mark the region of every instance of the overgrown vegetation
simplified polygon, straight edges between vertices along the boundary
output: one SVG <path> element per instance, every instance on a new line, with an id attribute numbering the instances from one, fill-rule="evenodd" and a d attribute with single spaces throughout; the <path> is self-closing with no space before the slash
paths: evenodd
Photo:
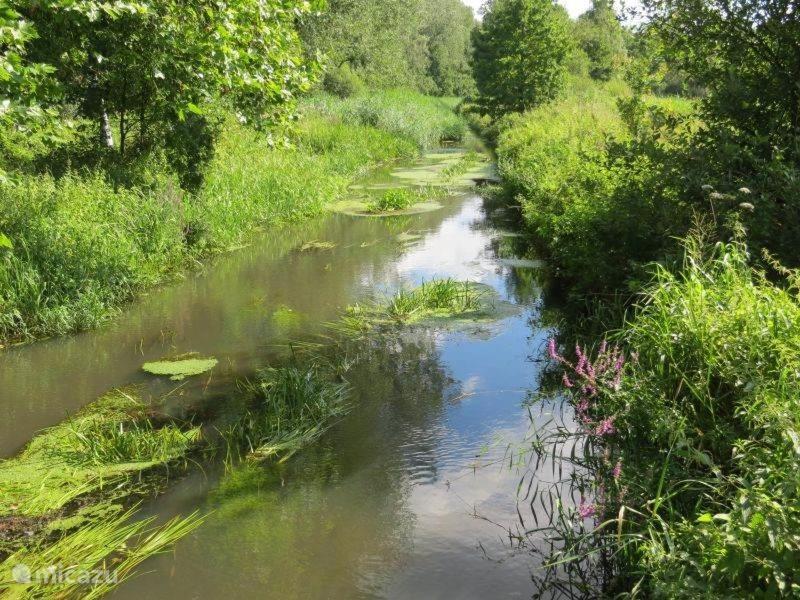
<path id="1" fill-rule="evenodd" d="M 746 247 L 740 241 L 711 247 L 695 236 L 689 240 L 683 270 L 676 275 L 661 267 L 622 331 L 594 353 L 579 347 L 576 362 L 567 362 L 551 345 L 551 356 L 565 368 L 563 380 L 578 417 L 580 432 L 564 431 L 549 440 L 566 454 L 576 436 L 586 448 L 577 480 L 583 499 L 573 514 L 561 520 L 554 562 L 584 582 L 604 585 L 605 593 L 649 597 L 776 597 L 797 595 L 796 567 L 800 513 L 796 482 L 798 469 L 797 350 L 800 343 L 800 312 L 796 272 L 785 272 L 787 279 L 776 285 L 751 266 Z"/>
<path id="2" fill-rule="evenodd" d="M 255 227 L 285 223 L 320 214 L 326 205 L 342 197 L 351 181 L 371 166 L 401 157 L 410 157 L 442 140 L 459 139 L 466 133 L 462 122 L 443 102 L 397 91 L 345 100 L 321 97 L 303 103 L 304 118 L 291 135 L 292 147 L 281 147 L 260 133 L 230 121 L 198 193 L 187 193 L 157 165 L 150 165 L 141 178 L 148 183 L 128 188 L 114 186 L 99 173 L 87 177 L 70 174 L 57 179 L 50 176 L 27 176 L 0 187 L 0 228 L 14 247 L 0 250 L 0 341 L 16 340 L 62 334 L 94 327 L 109 317 L 119 305 L 135 296 L 138 292 L 191 265 L 198 258 L 239 245 Z"/>
<path id="3" fill-rule="evenodd" d="M 798 311 L 797 274 L 788 268 L 797 265 L 799 100 L 794 86 L 799 56 L 789 40 L 797 40 L 796 6 L 784 3 L 644 0 L 642 25 L 622 32 L 608 5 L 600 2 L 574 26 L 576 50 L 555 67 L 572 72 L 565 93 L 550 104 L 551 92 L 536 99 L 509 87 L 512 98 L 499 104 L 483 89 L 483 111 L 496 118 L 476 122 L 497 134 L 497 153 L 505 190 L 521 207 L 523 218 L 569 296 L 571 309 L 580 308 L 587 331 L 574 324 L 565 328 L 566 347 L 580 338 L 574 354 L 559 353 L 554 340 L 549 348 L 576 417 L 554 432 L 537 432 L 532 445 L 541 462 L 560 455 L 570 466 L 556 466 L 557 484 L 549 490 L 535 489 L 532 474 L 527 500 L 542 504 L 552 521 L 531 533 L 531 545 L 547 565 L 539 581 L 541 595 L 636 597 L 793 597 L 799 593 L 795 564 L 798 555 L 796 377 Z M 504 41 L 525 35 L 524 18 L 518 27 L 496 28 L 490 41 L 502 50 L 485 65 L 476 45 L 476 65 L 500 81 L 518 76 L 523 57 Z M 622 329 L 605 341 L 593 337 L 600 321 Z M 498 19 L 512 5 L 490 4 Z M 685 95 L 681 98 L 659 95 L 668 90 Z M 553 52 L 540 52 L 547 65 Z"/>

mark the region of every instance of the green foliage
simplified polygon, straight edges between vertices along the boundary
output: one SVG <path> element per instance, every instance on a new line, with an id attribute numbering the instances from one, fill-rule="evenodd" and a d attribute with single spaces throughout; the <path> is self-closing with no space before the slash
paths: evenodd
<path id="1" fill-rule="evenodd" d="M 798 28 L 794 3 L 759 0 L 738 0 L 730 2 L 720 0 L 686 1 L 647 0 L 644 4 L 653 31 L 664 46 L 664 53 L 671 57 L 680 68 L 706 88 L 708 93 L 703 103 L 703 117 L 706 122 L 725 131 L 729 140 L 742 146 L 742 153 L 755 152 L 765 160 L 785 155 L 797 166 L 800 159 L 798 140 L 800 136 L 800 89 L 796 84 L 800 70 L 800 54 L 797 50 Z"/>
<path id="2" fill-rule="evenodd" d="M 571 49 L 570 32 L 571 23 L 564 9 L 547 0 L 491 0 L 486 4 L 483 22 L 473 35 L 474 54 L 473 65 L 478 92 L 478 104 L 485 112 L 496 117 L 508 112 L 521 112 L 552 100 L 562 88 L 565 69 L 565 63 Z"/>
<path id="3" fill-rule="evenodd" d="M 749 267 L 747 250 L 741 243 L 719 244 L 711 251 L 698 238 L 689 239 L 684 269 L 676 276 L 661 268 L 620 337 L 636 358 L 628 367 L 619 390 L 605 392 L 597 402 L 598 418 L 613 417 L 617 433 L 609 441 L 610 464 L 620 459 L 624 465 L 620 481 L 606 480 L 613 499 L 607 514 L 616 518 L 618 503 L 629 507 L 623 522 L 611 524 L 609 540 L 619 548 L 618 567 L 630 583 L 642 578 L 639 588 L 644 595 L 659 597 L 788 597 L 796 595 L 795 567 L 800 546 L 799 444 L 800 303 L 797 294 L 798 274 L 791 271 L 781 287 L 768 282 L 764 274 Z"/>
<path id="4" fill-rule="evenodd" d="M 323 87 L 325 91 L 341 98 L 348 98 L 352 96 L 359 95 L 365 91 L 365 87 L 360 77 L 353 71 L 349 65 L 345 64 L 337 68 L 329 70 L 325 75 Z"/>
<path id="5" fill-rule="evenodd" d="M 164 148 L 187 188 L 199 185 L 199 165 L 210 158 L 220 122 L 213 104 L 223 102 L 253 125 L 260 126 L 282 122 L 290 114 L 295 95 L 309 88 L 316 64 L 305 59 L 295 25 L 296 19 L 311 10 L 311 3 L 292 0 L 199 2 L 112 1 L 100 3 L 52 0 L 34 3 L 22 1 L 8 3 L 22 15 L 20 38 L 24 42 L 15 55 L 29 70 L 45 64 L 58 90 L 49 103 L 55 107 L 74 106 L 80 115 L 96 123 L 96 133 L 107 148 L 117 147 L 123 158 L 135 144 L 137 153 Z M 112 125 L 118 126 L 118 141 L 113 140 Z"/>
<path id="6" fill-rule="evenodd" d="M 326 90 L 339 94 L 331 85 L 345 73 L 353 73 L 371 89 L 405 87 L 439 95 L 468 94 L 473 88 L 469 66 L 469 36 L 475 22 L 471 10 L 458 0 L 329 0 L 327 9 L 303 24 L 303 38 L 310 51 L 325 54 L 328 71 Z"/>
<path id="7" fill-rule="evenodd" d="M 593 79 L 607 81 L 620 72 L 622 68 L 626 57 L 625 34 L 612 5 L 608 0 L 594 0 L 592 9 L 581 15 L 577 20 L 574 27 L 579 47 L 585 54 L 588 60 L 588 73 Z"/>

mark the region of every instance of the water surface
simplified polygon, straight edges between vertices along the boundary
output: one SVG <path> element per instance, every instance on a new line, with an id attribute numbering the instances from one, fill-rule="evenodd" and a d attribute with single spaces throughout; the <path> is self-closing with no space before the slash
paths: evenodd
<path id="1" fill-rule="evenodd" d="M 194 471 L 144 507 L 146 513 L 164 517 L 201 510 L 207 522 L 169 554 L 148 561 L 146 571 L 116 592 L 119 598 L 523 598 L 531 596 L 531 556 L 513 551 L 504 529 L 518 522 L 516 488 L 521 474 L 509 464 L 508 446 L 521 440 L 530 425 L 524 402 L 539 380 L 536 361 L 547 334 L 535 327 L 540 295 L 534 266 L 512 253 L 515 238 L 502 228 L 503 216 L 474 190 L 444 199 L 442 210 L 412 216 L 378 219 L 332 215 L 305 225 L 265 234 L 256 243 L 140 300 L 108 329 L 7 351 L 0 358 L 0 450 L 6 456 L 20 447 L 37 429 L 49 425 L 113 387 L 138 383 L 153 397 L 171 392 L 175 404 L 203 398 L 224 403 L 234 396 L 233 380 L 277 360 L 279 343 L 311 337 L 325 321 L 336 319 L 346 305 L 372 294 L 444 276 L 488 284 L 520 310 L 498 323 L 477 325 L 457 332 L 423 331 L 387 341 L 351 372 L 355 409 L 314 446 L 282 465 L 241 466 L 228 473 L 216 468 Z M 179 385 L 149 378 L 140 371 L 142 362 L 190 350 L 218 357 L 221 365 L 210 375 Z M 298 248 L 310 241 L 331 242 L 332 249 L 302 252 Z"/>

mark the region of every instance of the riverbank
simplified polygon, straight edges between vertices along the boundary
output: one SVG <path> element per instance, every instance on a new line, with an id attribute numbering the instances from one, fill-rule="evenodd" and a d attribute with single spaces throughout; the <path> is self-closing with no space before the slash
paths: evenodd
<path id="1" fill-rule="evenodd" d="M 551 516 L 553 548 L 545 553 L 546 569 L 538 585 L 555 590 L 565 581 L 610 595 L 655 597 L 793 595 L 798 591 L 793 566 L 799 551 L 800 496 L 797 492 L 797 357 L 800 308 L 796 292 L 798 274 L 761 251 L 768 247 L 792 262 L 785 243 L 788 229 L 771 220 L 782 197 L 791 190 L 791 181 L 766 181 L 762 172 L 725 171 L 735 149 L 707 147 L 708 138 L 689 100 L 646 96 L 615 83 L 573 84 L 563 99 L 530 112 L 500 119 L 497 154 L 506 192 L 515 198 L 538 247 L 549 258 L 554 276 L 566 293 L 569 319 L 550 348 L 551 366 L 575 414 L 575 422 L 554 433 L 536 432 L 534 449 L 548 456 L 559 456 L 580 474 L 565 485 L 542 491 L 544 503 L 570 495 L 581 500 L 574 508 L 554 510 Z M 778 158 L 764 168 L 781 169 Z"/>
<path id="2" fill-rule="evenodd" d="M 58 178 L 25 175 L 0 187 L 0 230 L 9 241 L 0 250 L 0 345 L 92 329 L 112 318 L 120 306 L 145 290 L 185 271 L 199 260 L 245 243 L 253 229 L 278 226 L 311 218 L 344 195 L 352 180 L 376 165 L 413 156 L 445 140 L 460 141 L 467 130 L 446 101 L 408 92 L 381 92 L 343 100 L 321 97 L 302 102 L 300 122 L 288 132 L 287 146 L 281 137 L 259 133 L 230 121 L 197 193 L 183 192 L 174 177 L 157 165 L 147 165 L 137 175 L 137 184 L 127 188 L 111 185 L 102 173 L 74 173 Z"/>

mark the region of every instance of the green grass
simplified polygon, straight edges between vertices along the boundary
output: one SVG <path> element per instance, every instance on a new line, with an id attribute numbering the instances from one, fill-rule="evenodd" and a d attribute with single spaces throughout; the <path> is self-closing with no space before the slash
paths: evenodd
<path id="1" fill-rule="evenodd" d="M 142 291 L 170 277 L 209 255 L 242 245 L 255 228 L 278 226 L 320 215 L 326 205 L 345 197 L 350 183 L 376 165 L 417 155 L 424 149 L 450 139 L 461 139 L 465 132 L 462 120 L 441 100 L 395 90 L 345 100 L 322 96 L 301 102 L 303 116 L 290 137 L 290 147 L 232 121 L 228 123 L 200 190 L 194 195 L 182 192 L 175 179 L 154 162 L 138 187 L 116 189 L 100 174 L 69 174 L 57 180 L 47 176 L 21 175 L 16 181 L 0 185 L 0 229 L 5 243 L 0 244 L 0 345 L 94 328 L 114 316 L 117 309 Z"/>
<path id="2" fill-rule="evenodd" d="M 349 385 L 338 380 L 318 365 L 312 363 L 307 366 L 290 366 L 264 370 L 244 388 L 251 397 L 250 407 L 236 422 L 225 429 L 223 434 L 232 451 L 239 452 L 242 448 L 247 459 L 262 460 L 278 457 L 284 460 L 320 437 L 340 417 L 346 414 L 351 408 L 348 403 Z"/>
<path id="3" fill-rule="evenodd" d="M 421 195 L 412 190 L 403 188 L 386 190 L 378 199 L 367 204 L 367 211 L 377 213 L 406 210 L 424 199 Z"/>

